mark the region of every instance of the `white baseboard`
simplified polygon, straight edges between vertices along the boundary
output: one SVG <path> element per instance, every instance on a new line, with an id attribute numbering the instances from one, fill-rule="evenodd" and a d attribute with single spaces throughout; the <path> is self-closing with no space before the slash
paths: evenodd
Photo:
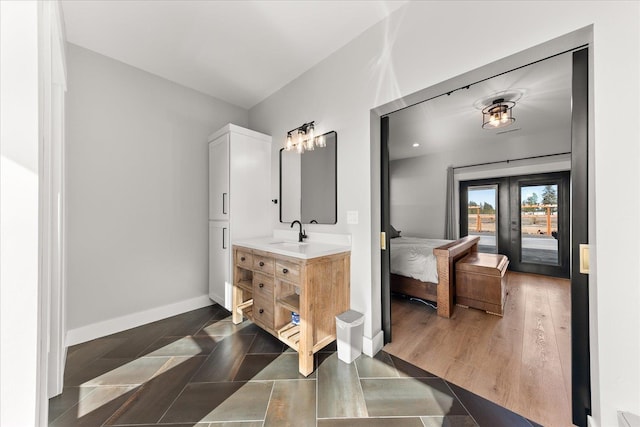
<path id="1" fill-rule="evenodd" d="M 384 342 L 384 336 L 383 331 L 379 331 L 373 338 L 363 337 L 363 353 L 370 357 L 374 356 L 383 348 Z"/>
<path id="2" fill-rule="evenodd" d="M 66 336 L 66 347 L 85 342 L 129 329 L 166 318 L 214 304 L 207 294 L 198 297 L 130 314 L 115 318 L 68 330 Z"/>

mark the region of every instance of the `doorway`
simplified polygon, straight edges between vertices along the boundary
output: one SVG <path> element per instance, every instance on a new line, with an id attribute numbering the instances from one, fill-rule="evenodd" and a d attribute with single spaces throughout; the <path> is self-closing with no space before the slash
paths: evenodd
<path id="1" fill-rule="evenodd" d="M 497 253 L 507 255 L 510 261 L 509 270 L 565 278 L 569 278 L 570 266 L 570 205 L 569 201 L 570 187 L 570 171 L 550 173 L 516 176 L 482 180 L 462 181 L 459 188 L 460 206 L 460 236 L 474 235 L 480 237 L 478 252 Z"/>
<path id="2" fill-rule="evenodd" d="M 569 120 L 571 124 L 571 163 L 570 196 L 566 193 L 572 207 L 570 212 L 571 242 L 569 251 L 557 248 L 556 262 L 562 263 L 562 257 L 571 256 L 569 267 L 571 279 L 572 370 L 571 379 L 573 423 L 581 426 L 586 425 L 586 418 L 590 411 L 590 405 L 588 303 L 588 277 L 584 275 L 578 276 L 577 250 L 571 250 L 577 247 L 578 240 L 587 244 L 587 168 L 586 163 L 587 153 L 588 69 L 587 63 L 588 53 L 587 48 L 575 49 L 561 52 L 570 54 L 573 68 L 571 82 L 572 109 Z M 390 128 L 388 117 L 383 116 L 380 123 L 381 133 L 381 222 L 383 231 L 390 231 L 393 211 L 390 207 L 389 189 L 393 186 L 389 184 L 389 164 L 391 157 L 388 151 Z M 529 242 L 523 240 L 521 232 L 523 211 L 536 215 L 535 211 L 527 212 L 530 207 L 521 209 L 521 199 L 528 199 L 527 191 L 539 183 L 523 182 L 518 185 L 518 193 L 509 196 L 513 200 L 517 200 L 520 217 L 516 224 L 518 233 L 513 234 L 521 254 L 518 258 L 518 264 L 558 267 L 551 262 L 547 263 L 532 259 L 531 252 L 523 258 L 522 254 L 528 249 L 536 249 L 527 246 Z M 392 341 L 389 294 L 389 253 L 383 250 L 381 255 L 382 277 L 382 323 L 386 342 Z M 469 89 L 470 84 L 451 91 L 444 91 L 443 95 L 449 95 L 458 90 Z M 560 191 L 556 184 L 543 184 L 543 186 L 550 185 L 549 191 Z M 500 245 L 499 228 L 505 226 L 498 224 L 496 245 Z M 437 98 L 442 95 L 435 95 L 424 99 L 420 102 Z M 389 232 L 385 237 L 386 247 L 390 247 L 389 240 Z M 569 233 L 568 227 L 562 227 L 562 232 Z M 555 215 L 554 209 L 550 208 L 549 216 Z M 455 83 L 465 83 L 457 77 Z M 511 227 L 512 223 L 506 222 L 507 226 Z M 556 234 L 560 235 L 560 225 Z"/>

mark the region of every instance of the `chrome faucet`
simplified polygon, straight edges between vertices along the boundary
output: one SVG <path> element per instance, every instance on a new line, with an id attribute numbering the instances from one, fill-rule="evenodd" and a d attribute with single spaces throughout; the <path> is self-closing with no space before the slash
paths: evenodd
<path id="1" fill-rule="evenodd" d="M 303 238 L 304 239 L 308 237 L 302 227 L 302 223 L 298 220 L 296 220 L 291 223 L 291 229 L 296 223 L 299 225 L 300 229 L 299 228 L 298 242 L 303 242 Z"/>

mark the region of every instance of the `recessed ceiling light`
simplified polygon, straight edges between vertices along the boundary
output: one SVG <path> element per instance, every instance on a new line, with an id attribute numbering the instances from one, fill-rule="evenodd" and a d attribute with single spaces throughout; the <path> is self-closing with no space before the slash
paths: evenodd
<path id="1" fill-rule="evenodd" d="M 418 147 L 421 145 L 418 143 L 413 143 L 412 146 L 414 147 Z"/>

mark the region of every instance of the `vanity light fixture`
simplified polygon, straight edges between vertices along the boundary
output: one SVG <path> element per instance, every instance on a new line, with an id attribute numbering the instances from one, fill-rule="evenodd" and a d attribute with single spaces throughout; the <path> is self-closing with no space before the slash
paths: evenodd
<path id="1" fill-rule="evenodd" d="M 321 148 L 326 146 L 326 142 L 323 136 L 316 137 L 315 132 L 314 121 L 306 123 L 298 127 L 287 132 L 287 137 L 284 149 L 288 151 L 296 150 L 300 154 L 304 153 L 304 151 L 313 151 L 317 147 Z"/>
<path id="2" fill-rule="evenodd" d="M 482 129 L 495 129 L 508 126 L 515 122 L 515 118 L 512 115 L 512 110 L 516 103 L 512 101 L 507 101 L 503 98 L 499 98 L 494 100 L 491 105 L 487 106 L 482 110 L 483 120 Z"/>

